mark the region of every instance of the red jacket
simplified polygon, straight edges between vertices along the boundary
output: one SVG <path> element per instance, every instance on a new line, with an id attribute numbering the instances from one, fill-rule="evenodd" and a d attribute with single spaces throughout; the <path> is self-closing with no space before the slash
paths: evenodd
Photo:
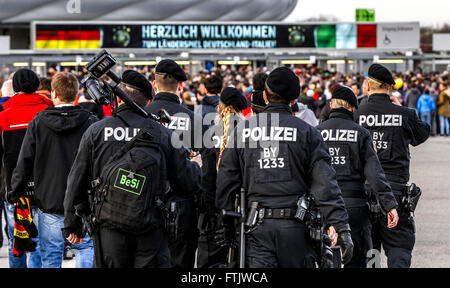
<path id="1" fill-rule="evenodd" d="M 24 94 L 18 94 L 10 98 L 3 106 L 4 110 L 0 112 L 0 132 L 1 137 L 0 154 L 2 162 L 1 165 L 1 183 L 0 192 L 3 200 L 6 189 L 11 191 L 11 179 L 13 171 L 16 166 L 22 143 L 25 133 L 29 123 L 35 116 L 39 112 L 45 109 L 49 106 L 53 106 L 52 101 L 45 96 L 37 94 Z"/>
<path id="2" fill-rule="evenodd" d="M 248 107 L 247 108 L 243 110 L 243 115 L 246 119 L 252 116 L 251 101 L 252 93 L 249 93 L 246 98 L 248 103 Z"/>

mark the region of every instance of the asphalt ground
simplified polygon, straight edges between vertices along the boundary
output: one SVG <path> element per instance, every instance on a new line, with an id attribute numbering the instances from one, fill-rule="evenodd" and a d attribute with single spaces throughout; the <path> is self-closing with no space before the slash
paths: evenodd
<path id="1" fill-rule="evenodd" d="M 418 204 L 415 215 L 416 227 L 416 244 L 413 252 L 412 267 L 429 268 L 450 268 L 450 246 L 448 241 L 450 240 L 450 137 L 432 137 L 423 144 L 416 147 L 411 147 L 411 181 L 417 184 L 422 190 L 422 196 Z"/>
<path id="2" fill-rule="evenodd" d="M 413 252 L 412 267 L 417 268 L 450 268 L 450 246 L 448 243 L 450 236 L 450 137 L 432 137 L 423 144 L 417 147 L 411 147 L 411 181 L 417 184 L 422 189 L 423 193 L 415 214 L 416 227 L 417 231 L 416 236 L 416 244 Z M 8 255 L 6 237 L 0 251 L 0 268 L 9 268 Z M 63 268 L 68 268 L 75 267 L 75 260 L 63 260 Z M 386 267 L 386 259 L 382 256 L 381 267 Z"/>

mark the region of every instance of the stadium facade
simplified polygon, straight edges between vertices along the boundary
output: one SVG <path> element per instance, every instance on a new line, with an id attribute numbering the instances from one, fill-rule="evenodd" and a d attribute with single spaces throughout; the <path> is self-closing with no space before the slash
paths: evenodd
<path id="1" fill-rule="evenodd" d="M 110 49 L 123 65 L 152 65 L 160 58 L 171 57 L 187 65 L 193 71 L 204 68 L 206 64 L 267 66 L 315 64 L 321 67 L 346 73 L 364 71 L 374 61 L 383 63 L 398 71 L 411 70 L 422 64 L 431 63 L 426 69 L 438 70 L 440 61 L 449 61 L 421 54 L 419 34 L 420 26 L 419 22 L 403 23 L 288 23 L 283 21 L 302 1 L 292 0 L 278 0 L 275 5 L 273 0 L 164 0 L 98 0 L 94 1 L 76 0 L 28 0 L 16 1 L 0 0 L 0 35 L 5 35 L 10 39 L 0 38 L 0 46 L 7 41 L 10 45 L 5 49 L 0 47 L 0 66 L 29 66 L 40 70 L 51 65 L 78 65 L 88 59 L 101 48 Z"/>

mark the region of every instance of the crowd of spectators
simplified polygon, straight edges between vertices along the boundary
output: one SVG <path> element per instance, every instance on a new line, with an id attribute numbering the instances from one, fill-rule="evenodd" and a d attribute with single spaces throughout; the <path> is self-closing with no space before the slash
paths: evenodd
<path id="1" fill-rule="evenodd" d="M 427 73 L 416 71 L 404 73 L 393 72 L 396 83 L 395 88 L 391 93 L 403 105 L 416 110 L 421 119 L 431 125 L 432 135 L 450 136 L 450 94 L 449 85 L 450 71 Z M 350 74 L 346 75 L 318 68 L 313 65 L 306 66 L 291 67 L 300 80 L 301 90 L 298 100 L 301 109 L 305 106 L 313 112 L 319 122 L 327 119 L 329 111 L 329 100 L 334 89 L 339 85 L 350 86 L 362 105 L 368 99 L 364 91 L 366 74 Z M 232 67 L 228 65 L 213 67 L 209 70 L 203 69 L 196 73 L 190 73 L 187 65 L 185 68 L 188 78 L 184 85 L 181 97 L 187 107 L 194 111 L 202 102 L 205 95 L 220 94 L 220 91 L 208 92 L 205 86 L 206 79 L 212 76 L 218 76 L 223 82 L 222 88 L 230 86 L 237 88 L 250 102 L 250 97 L 254 89 L 254 78 L 256 74 L 261 73 L 269 74 L 270 70 L 266 67 L 259 67 L 254 70 L 251 65 Z M 94 112 L 101 118 L 110 115 L 110 109 L 106 107 L 96 107 L 86 94 L 86 90 L 81 86 L 77 103 Z M 0 79 L 0 86 L 4 87 L 1 92 L 0 105 L 13 95 L 10 81 L 4 81 L 8 72 L 10 80 L 14 72 L 8 71 L 2 71 L 3 79 Z M 37 93 L 49 95 L 51 78 L 58 70 L 50 66 L 45 76 L 41 78 L 41 86 Z M 151 65 L 142 67 L 125 67 L 125 70 L 133 69 L 145 75 L 149 81 L 154 81 L 154 69 Z M 86 75 L 88 71 L 84 68 L 76 69 L 65 67 L 59 70 L 75 73 L 80 82 Z"/>
<path id="2" fill-rule="evenodd" d="M 432 131 L 432 135 L 450 136 L 449 126 L 450 114 L 449 104 L 450 98 L 449 82 L 450 72 L 446 71 L 442 73 L 435 72 L 431 73 L 412 72 L 402 73 L 394 72 L 394 78 L 396 82 L 395 89 L 391 91 L 392 96 L 395 96 L 402 105 L 415 109 L 422 120 L 430 124 Z M 367 100 L 367 92 L 365 92 L 365 74 L 352 74 L 346 75 L 312 67 L 305 67 L 301 68 L 291 67 L 300 80 L 301 88 L 301 93 L 297 101 L 307 106 L 314 114 L 319 121 L 327 119 L 329 104 L 333 90 L 339 85 L 350 86 L 361 105 Z M 224 85 L 223 87 L 232 86 L 236 87 L 247 99 L 254 89 L 253 77 L 258 73 L 269 73 L 268 68 L 259 68 L 254 72 L 250 66 L 241 66 L 236 70 L 232 70 L 227 66 L 213 68 L 209 73 L 205 70 L 195 75 L 190 75 L 184 89 L 183 98 L 187 106 L 191 108 L 201 104 L 206 91 L 204 83 L 206 78 L 215 75 L 222 77 Z"/>

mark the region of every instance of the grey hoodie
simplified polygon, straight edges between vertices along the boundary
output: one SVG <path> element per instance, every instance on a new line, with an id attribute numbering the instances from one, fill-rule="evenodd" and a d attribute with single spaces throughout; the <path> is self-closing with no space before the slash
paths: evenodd
<path id="1" fill-rule="evenodd" d="M 297 104 L 298 106 L 299 111 L 297 112 L 295 112 L 295 116 L 303 120 L 309 124 L 314 127 L 318 125 L 318 121 L 313 111 L 309 109 L 307 105 L 298 102 Z"/>

